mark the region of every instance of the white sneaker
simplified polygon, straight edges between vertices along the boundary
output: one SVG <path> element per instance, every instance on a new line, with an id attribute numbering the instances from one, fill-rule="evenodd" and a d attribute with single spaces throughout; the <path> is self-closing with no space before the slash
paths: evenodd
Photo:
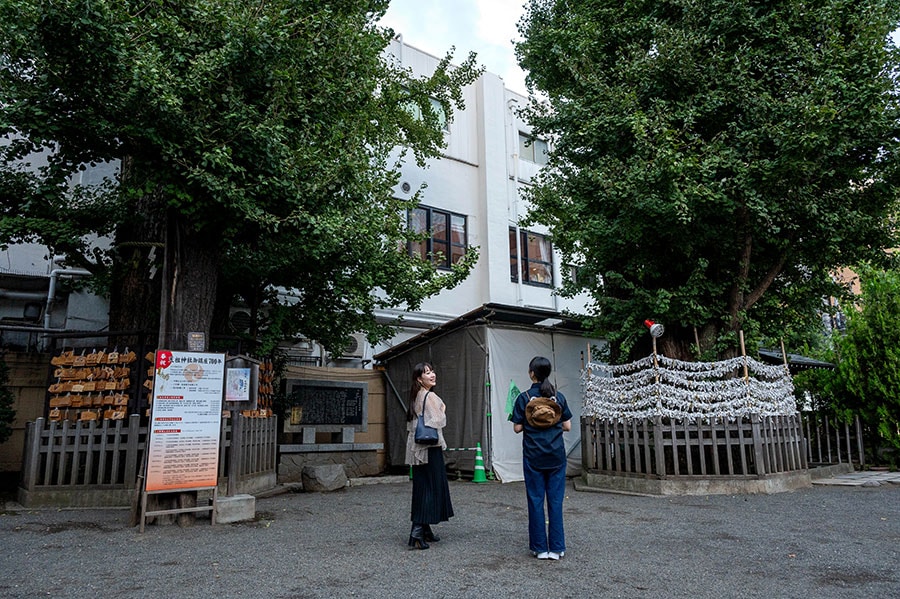
<path id="1" fill-rule="evenodd" d="M 561 556 L 561 554 L 554 552 L 550 552 L 547 554 L 549 559 L 554 560 L 559 560 Z"/>
<path id="2" fill-rule="evenodd" d="M 546 560 L 546 559 L 550 559 L 551 554 L 547 552 L 541 552 L 536 555 L 537 559 Z"/>

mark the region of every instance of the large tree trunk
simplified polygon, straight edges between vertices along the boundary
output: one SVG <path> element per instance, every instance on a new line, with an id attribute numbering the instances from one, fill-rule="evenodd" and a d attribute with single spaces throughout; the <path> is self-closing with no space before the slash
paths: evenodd
<path id="1" fill-rule="evenodd" d="M 193 332 L 204 333 L 206 344 L 203 349 L 207 349 L 216 296 L 216 288 L 219 257 L 219 247 L 215 239 L 191 229 L 175 211 L 170 211 L 166 233 L 166 244 L 163 271 L 163 293 L 160 304 L 159 337 L 159 347 L 173 350 L 184 350 L 188 348 L 188 335 Z"/>
<path id="2" fill-rule="evenodd" d="M 118 227 L 115 241 L 116 249 L 110 288 L 110 302 L 109 327 L 112 332 L 127 331 L 142 331 L 152 335 L 158 330 L 160 297 L 162 282 L 161 268 L 165 236 L 165 215 L 161 208 L 164 204 L 158 194 L 149 194 L 140 198 L 132 208 L 133 218 Z M 122 165 L 122 181 L 134 175 L 133 162 L 130 158 L 124 158 Z M 117 339 L 119 343 L 136 346 L 138 342 L 137 335 Z"/>

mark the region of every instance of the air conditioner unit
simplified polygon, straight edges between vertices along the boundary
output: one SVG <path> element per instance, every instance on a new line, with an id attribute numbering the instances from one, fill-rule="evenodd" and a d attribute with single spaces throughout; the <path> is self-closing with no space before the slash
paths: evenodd
<path id="1" fill-rule="evenodd" d="M 362 358 L 366 349 L 367 341 L 364 334 L 355 333 L 351 335 L 349 344 L 343 353 L 343 357 L 354 358 Z"/>
<path id="2" fill-rule="evenodd" d="M 241 333 L 249 331 L 252 321 L 250 313 L 244 310 L 233 310 L 230 315 L 229 322 L 232 328 L 236 332 Z"/>

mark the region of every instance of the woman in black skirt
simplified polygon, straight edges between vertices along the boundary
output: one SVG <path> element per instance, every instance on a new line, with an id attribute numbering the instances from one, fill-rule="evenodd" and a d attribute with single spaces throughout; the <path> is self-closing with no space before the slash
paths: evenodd
<path id="1" fill-rule="evenodd" d="M 445 404 L 432 390 L 436 383 L 436 375 L 430 363 L 418 363 L 413 370 L 413 379 L 409 395 L 407 418 L 408 438 L 406 448 L 406 463 L 412 467 L 413 486 L 411 512 L 412 526 L 408 543 L 411 548 L 429 549 L 428 543 L 440 540 L 431 529 L 431 525 L 447 521 L 453 514 L 443 455 L 443 450 L 447 448 L 442 430 L 446 425 Z M 424 424 L 438 430 L 438 443 L 434 445 L 422 445 L 415 442 L 415 433 L 417 418 L 424 413 Z"/>

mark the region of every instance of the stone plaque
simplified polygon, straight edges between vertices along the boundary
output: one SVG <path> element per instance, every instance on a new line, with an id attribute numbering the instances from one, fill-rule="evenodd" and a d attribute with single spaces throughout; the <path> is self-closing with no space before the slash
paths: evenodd
<path id="1" fill-rule="evenodd" d="M 368 387 L 366 383 L 339 381 L 289 380 L 284 382 L 287 408 L 285 415 L 285 432 L 299 431 L 307 427 L 314 427 L 318 430 L 338 432 L 347 427 L 352 427 L 356 430 L 367 431 L 368 395 Z"/>

